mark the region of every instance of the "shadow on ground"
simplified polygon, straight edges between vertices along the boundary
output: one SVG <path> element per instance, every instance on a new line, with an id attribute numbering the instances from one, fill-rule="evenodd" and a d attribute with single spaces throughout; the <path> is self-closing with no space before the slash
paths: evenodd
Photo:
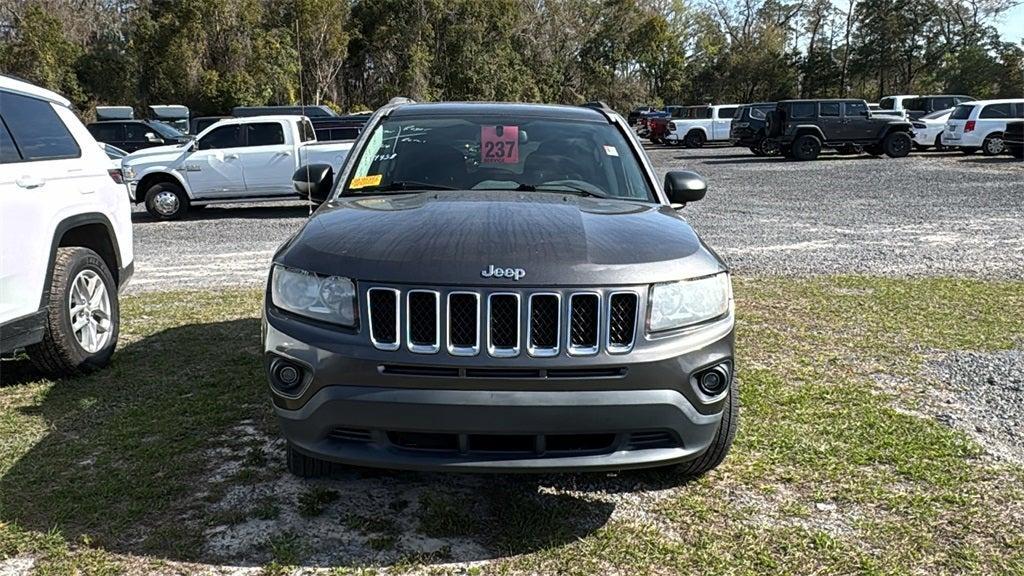
<path id="1" fill-rule="evenodd" d="M 405 473 L 347 469 L 328 479 L 301 480 L 286 473 L 281 442 L 264 389 L 257 318 L 173 327 L 132 342 L 119 349 L 110 368 L 83 378 L 58 382 L 14 409 L 15 415 L 41 418 L 47 433 L 13 461 L 0 480 L 0 521 L 43 533 L 57 530 L 69 543 L 83 540 L 112 552 L 210 564 L 262 565 L 273 560 L 286 564 L 353 567 L 389 565 L 415 558 L 417 562 L 465 562 L 516 555 L 572 543 L 605 526 L 615 506 L 600 495 L 662 481 L 657 477 L 559 476 L 489 476 Z M 4 384 L 8 389 L 41 379 L 26 358 L 4 361 Z"/>
<path id="2" fill-rule="evenodd" d="M 307 218 L 311 210 L 305 203 L 285 206 L 259 206 L 212 205 L 200 209 L 192 208 L 183 219 L 187 221 L 219 220 L 226 219 L 247 219 L 252 220 L 286 218 Z M 132 213 L 132 223 L 152 223 L 163 222 L 144 211 L 136 211 Z"/>

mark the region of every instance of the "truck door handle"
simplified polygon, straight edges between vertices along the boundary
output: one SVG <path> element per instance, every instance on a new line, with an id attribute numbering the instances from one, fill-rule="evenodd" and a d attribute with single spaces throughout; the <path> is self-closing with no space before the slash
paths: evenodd
<path id="1" fill-rule="evenodd" d="M 235 160 L 239 158 L 238 154 L 228 154 L 224 156 L 226 160 Z"/>
<path id="2" fill-rule="evenodd" d="M 29 176 L 24 176 L 16 180 L 16 183 L 19 187 L 27 189 L 33 189 L 41 187 L 45 184 L 44 180 L 36 178 Z"/>
<path id="3" fill-rule="evenodd" d="M 292 155 L 291 151 L 285 150 L 287 151 L 282 151 L 277 154 L 285 156 L 290 156 Z"/>

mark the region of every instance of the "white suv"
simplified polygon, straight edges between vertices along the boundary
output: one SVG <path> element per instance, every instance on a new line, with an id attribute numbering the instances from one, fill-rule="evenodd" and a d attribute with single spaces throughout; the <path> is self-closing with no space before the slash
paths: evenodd
<path id="1" fill-rule="evenodd" d="M 53 376 L 73 376 L 107 365 L 117 343 L 119 327 L 118 290 L 126 284 L 133 271 L 131 208 L 120 170 L 112 166 L 106 155 L 70 108 L 70 103 L 59 95 L 24 82 L 0 75 L 0 353 L 6 355 L 23 348 L 39 369 Z"/>
<path id="2" fill-rule="evenodd" d="M 988 100 L 966 102 L 958 105 L 948 119 L 941 137 L 942 144 L 946 146 L 959 147 L 964 153 L 972 154 L 980 150 L 986 155 L 997 155 L 1004 152 L 1003 134 L 1006 129 L 1007 120 L 1016 119 L 1024 119 L 1024 98 L 1016 99 Z"/>

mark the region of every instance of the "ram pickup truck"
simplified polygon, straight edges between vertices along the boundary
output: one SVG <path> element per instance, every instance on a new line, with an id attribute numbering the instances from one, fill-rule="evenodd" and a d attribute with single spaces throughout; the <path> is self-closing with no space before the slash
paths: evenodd
<path id="1" fill-rule="evenodd" d="M 669 144 L 682 144 L 687 147 L 694 148 L 699 148 L 709 141 L 728 141 L 730 137 L 730 129 L 733 116 L 739 105 L 707 105 L 688 107 L 685 117 L 678 119 L 674 119 L 668 123 L 667 132 L 665 139 Z"/>
<path id="2" fill-rule="evenodd" d="M 317 143 L 314 127 L 307 117 L 282 115 L 225 119 L 211 126 L 186 143 L 145 149 L 129 155 L 122 160 L 122 168 L 129 185 L 130 198 L 136 203 L 143 203 L 150 214 L 159 219 L 168 220 L 183 218 L 191 207 L 217 203 L 277 200 L 296 197 L 290 177 L 299 165 L 324 162 L 338 169 L 351 147 L 351 142 Z"/>

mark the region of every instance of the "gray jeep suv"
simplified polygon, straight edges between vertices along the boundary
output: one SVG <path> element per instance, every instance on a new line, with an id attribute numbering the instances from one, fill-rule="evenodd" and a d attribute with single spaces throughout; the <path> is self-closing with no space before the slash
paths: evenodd
<path id="1" fill-rule="evenodd" d="M 660 187 L 646 155 L 622 118 L 601 104 L 582 107 L 470 103 L 419 104 L 400 99 L 375 112 L 337 175 L 326 165 L 304 166 L 294 176 L 297 192 L 321 204 L 306 224 L 275 253 L 268 282 L 263 325 L 263 351 L 274 409 L 288 444 L 288 468 L 302 477 L 327 473 L 332 462 L 403 469 L 470 471 L 554 471 L 670 467 L 683 476 L 698 475 L 720 464 L 731 445 L 737 425 L 733 300 L 728 270 L 678 213 L 685 204 L 704 197 L 705 182 L 692 172 L 670 172 Z"/>

